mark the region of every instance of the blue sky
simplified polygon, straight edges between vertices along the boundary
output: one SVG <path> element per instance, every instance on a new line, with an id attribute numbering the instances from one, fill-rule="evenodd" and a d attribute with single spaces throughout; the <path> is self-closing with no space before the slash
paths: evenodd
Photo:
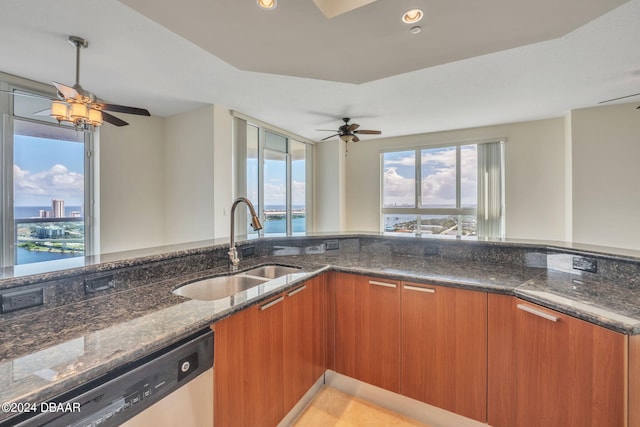
<path id="1" fill-rule="evenodd" d="M 14 205 L 19 206 L 49 206 L 53 198 L 65 200 L 65 206 L 82 206 L 84 197 L 84 144 L 80 143 L 54 139 L 37 138 L 29 136 L 14 135 Z"/>

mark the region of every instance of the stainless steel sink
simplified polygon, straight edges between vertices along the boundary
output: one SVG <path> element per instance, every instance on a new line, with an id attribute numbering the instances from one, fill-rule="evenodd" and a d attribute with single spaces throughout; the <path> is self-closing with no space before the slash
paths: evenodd
<path id="1" fill-rule="evenodd" d="M 275 286 L 282 286 L 281 280 L 294 280 L 298 277 L 292 277 L 284 278 L 283 276 L 293 273 L 300 273 L 295 276 L 301 276 L 305 274 L 299 268 L 276 265 L 264 265 L 244 272 L 229 276 L 220 276 L 202 279 L 188 283 L 173 290 L 174 294 L 198 300 L 207 300 L 209 301 L 222 299 L 234 295 L 262 284 L 272 284 Z M 277 280 L 273 280 L 281 277 L 284 279 Z"/>
<path id="2" fill-rule="evenodd" d="M 217 300 L 234 295 L 238 293 L 256 286 L 266 283 L 266 279 L 239 274 L 231 276 L 221 276 L 199 280 L 185 285 L 173 290 L 174 294 L 198 300 Z"/>
<path id="3" fill-rule="evenodd" d="M 278 265 L 264 265 L 247 271 L 242 274 L 249 276 L 255 276 L 264 278 L 269 279 L 274 279 L 283 276 L 287 274 L 300 272 L 300 269 L 295 267 L 290 267 Z"/>

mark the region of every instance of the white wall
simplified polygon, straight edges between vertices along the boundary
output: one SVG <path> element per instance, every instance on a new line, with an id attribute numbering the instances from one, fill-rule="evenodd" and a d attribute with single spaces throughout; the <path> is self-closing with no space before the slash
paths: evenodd
<path id="1" fill-rule="evenodd" d="M 234 190 L 233 186 L 235 169 L 234 167 L 235 161 L 233 157 L 233 120 L 229 110 L 223 107 L 217 105 L 213 107 L 214 119 L 214 142 L 213 169 L 214 173 L 212 183 L 215 183 L 215 190 L 212 195 L 213 197 L 213 208 L 214 234 L 216 238 L 225 237 L 229 236 L 230 228 L 230 220 L 229 211 L 233 202 Z"/>
<path id="2" fill-rule="evenodd" d="M 317 232 L 331 232 L 347 230 L 347 222 L 346 185 L 348 181 L 345 172 L 346 165 L 345 150 L 345 144 L 341 141 L 327 141 L 315 145 L 314 159 L 315 163 L 315 215 L 314 219 Z"/>
<path id="3" fill-rule="evenodd" d="M 127 115 L 126 119 L 131 125 L 124 127 L 117 127 L 106 124 L 100 129 L 100 231 L 101 239 L 100 252 L 105 253 L 156 246 L 164 244 L 165 217 L 162 213 L 164 209 L 164 199 L 163 180 L 164 172 L 163 119 L 156 117 L 143 117 Z"/>
<path id="4" fill-rule="evenodd" d="M 379 231 L 380 199 L 380 151 L 386 149 L 398 149 L 483 140 L 506 137 L 505 151 L 506 213 L 506 237 L 554 240 L 565 240 L 565 220 L 564 131 L 563 118 L 554 119 L 409 136 L 371 140 L 348 144 L 348 153 L 346 159 L 346 229 L 352 231 Z"/>
<path id="5" fill-rule="evenodd" d="M 163 178 L 165 229 L 165 240 L 167 244 L 180 243 L 214 238 L 214 220 L 213 216 L 214 194 L 214 106 L 208 106 L 198 110 L 172 116 L 164 119 L 164 138 L 165 144 Z"/>
<path id="6" fill-rule="evenodd" d="M 233 188 L 232 120 L 228 110 L 224 107 L 211 105 L 197 110 L 165 118 L 127 116 L 130 126 L 119 128 L 106 125 L 101 129 L 100 142 L 101 241 L 100 252 L 104 253 L 202 240 L 228 236 L 229 230 L 228 210 L 232 204 Z"/>
<path id="7" fill-rule="evenodd" d="M 623 248 L 640 249 L 640 228 L 637 223 L 640 216 L 640 112 L 636 103 L 586 109 L 572 111 L 571 123 L 573 154 L 572 158 L 573 168 L 573 240 L 576 242 Z"/>

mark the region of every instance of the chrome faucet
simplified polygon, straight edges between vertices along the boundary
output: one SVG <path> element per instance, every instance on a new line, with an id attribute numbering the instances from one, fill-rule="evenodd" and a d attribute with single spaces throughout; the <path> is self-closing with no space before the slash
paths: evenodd
<path id="1" fill-rule="evenodd" d="M 244 202 L 250 210 L 251 216 L 251 225 L 253 230 L 257 231 L 263 228 L 263 227 L 250 200 L 244 197 L 238 197 L 231 206 L 230 233 L 230 248 L 228 252 L 229 257 L 230 269 L 233 272 L 237 271 L 238 265 L 240 261 L 237 252 L 235 245 L 234 232 L 234 225 L 235 209 L 240 202 Z"/>

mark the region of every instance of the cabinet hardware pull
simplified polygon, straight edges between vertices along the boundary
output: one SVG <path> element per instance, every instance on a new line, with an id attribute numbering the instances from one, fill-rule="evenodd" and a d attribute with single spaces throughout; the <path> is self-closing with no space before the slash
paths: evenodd
<path id="1" fill-rule="evenodd" d="M 292 296 L 306 289 L 306 285 L 304 285 L 289 292 L 287 295 L 291 297 Z"/>
<path id="2" fill-rule="evenodd" d="M 281 296 L 276 299 L 272 301 L 261 306 L 260 309 L 261 310 L 263 311 L 281 302 L 284 300 L 284 296 Z"/>
<path id="3" fill-rule="evenodd" d="M 409 290 L 422 292 L 429 293 L 436 293 L 436 290 L 431 288 L 427 288 L 419 287 L 414 286 L 404 285 L 404 289 Z"/>
<path id="4" fill-rule="evenodd" d="M 376 281 L 372 280 L 369 280 L 369 284 L 374 285 L 392 288 L 396 288 L 398 286 L 395 284 L 389 283 Z"/>
<path id="5" fill-rule="evenodd" d="M 523 304 L 519 304 L 518 303 L 517 308 L 524 311 L 535 315 L 554 322 L 557 322 L 560 318 L 547 313 L 528 306 Z"/>

